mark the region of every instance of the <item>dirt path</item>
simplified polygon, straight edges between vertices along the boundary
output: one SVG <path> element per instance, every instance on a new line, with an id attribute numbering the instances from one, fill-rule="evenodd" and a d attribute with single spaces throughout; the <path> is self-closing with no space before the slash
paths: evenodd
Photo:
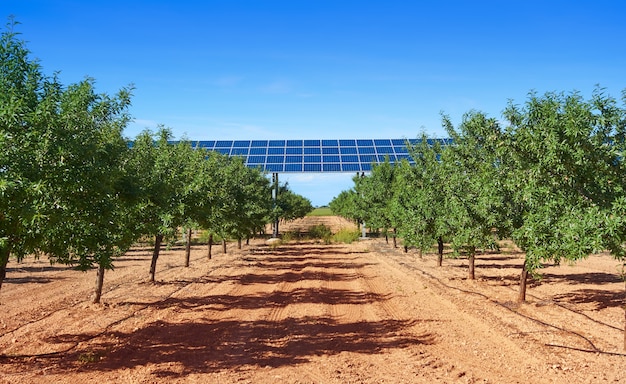
<path id="1" fill-rule="evenodd" d="M 0 383 L 64 382 L 287 383 L 569 383 L 626 382 L 626 356 L 621 348 L 624 313 L 620 308 L 624 287 L 614 271 L 615 261 L 607 257 L 597 257 L 573 267 L 546 268 L 546 280 L 531 287 L 529 304 L 518 306 L 513 303 L 521 256 L 513 251 L 479 256 L 476 281 L 465 281 L 466 268 L 464 259 L 447 259 L 443 268 L 434 267 L 434 258 L 406 254 L 380 240 L 365 240 L 351 245 L 296 242 L 271 248 L 260 242 L 206 259 L 204 246 L 193 248 L 191 267 L 183 268 L 183 250 L 165 250 L 159 261 L 156 284 L 145 284 L 150 261 L 150 249 L 136 249 L 118 262 L 116 270 L 106 274 L 103 305 L 88 304 L 95 273 L 82 273 L 36 261 L 11 265 L 0 298 Z"/>

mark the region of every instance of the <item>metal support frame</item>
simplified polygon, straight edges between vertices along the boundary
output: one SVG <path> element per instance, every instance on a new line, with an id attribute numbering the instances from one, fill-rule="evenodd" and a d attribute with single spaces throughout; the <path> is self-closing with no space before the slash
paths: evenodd
<path id="1" fill-rule="evenodd" d="M 277 206 L 277 201 L 279 189 L 279 182 L 278 173 L 273 173 L 272 176 L 273 186 L 272 195 L 274 207 L 276 210 Z M 274 222 L 273 225 L 273 237 L 278 239 L 279 235 L 279 217 L 276 217 Z"/>

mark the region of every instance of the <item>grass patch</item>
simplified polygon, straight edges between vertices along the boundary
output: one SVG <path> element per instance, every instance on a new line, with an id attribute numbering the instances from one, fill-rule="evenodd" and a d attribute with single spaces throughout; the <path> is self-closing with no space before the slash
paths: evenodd
<path id="1" fill-rule="evenodd" d="M 334 241 L 349 244 L 359 239 L 360 235 L 360 231 L 357 229 L 351 229 L 343 228 L 331 237 Z"/>
<path id="2" fill-rule="evenodd" d="M 335 216 L 332 211 L 329 207 L 321 207 L 315 209 L 306 216 Z"/>

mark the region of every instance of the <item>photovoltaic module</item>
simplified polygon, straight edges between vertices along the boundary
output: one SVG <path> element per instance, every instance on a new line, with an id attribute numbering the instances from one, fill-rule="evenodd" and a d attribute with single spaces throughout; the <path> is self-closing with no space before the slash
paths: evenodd
<path id="1" fill-rule="evenodd" d="M 404 159 L 413 162 L 407 147 L 419 143 L 419 139 L 346 139 L 344 140 L 231 140 L 197 141 L 192 143 L 195 147 L 218 152 L 232 157 L 237 156 L 243 158 L 246 166 L 253 168 L 259 168 L 263 171 L 271 173 L 334 172 L 366 172 L 371 170 L 372 164 L 384 162 L 386 158 L 392 163 L 398 162 Z M 436 139 L 440 144 L 445 145 L 449 144 L 450 139 Z M 431 144 L 436 140 L 428 140 Z"/>

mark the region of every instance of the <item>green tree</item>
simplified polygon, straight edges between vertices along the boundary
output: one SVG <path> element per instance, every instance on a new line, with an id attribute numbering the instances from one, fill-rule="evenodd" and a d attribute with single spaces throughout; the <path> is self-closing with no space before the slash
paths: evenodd
<path id="1" fill-rule="evenodd" d="M 626 173 L 624 167 L 625 110 L 617 105 L 616 100 L 604 94 L 601 89 L 596 89 L 591 100 L 586 101 L 577 93 L 568 94 L 548 93 L 542 96 L 531 94 L 523 107 L 510 103 L 504 113 L 510 125 L 511 172 L 508 178 L 515 195 L 515 204 L 520 214 L 513 233 L 513 240 L 527 253 L 520 279 L 519 301 L 525 301 L 527 275 L 537 275 L 544 262 L 565 260 L 574 261 L 584 258 L 593 253 L 608 249 L 618 258 L 624 259 L 624 220 L 626 208 L 624 190 Z"/>
<path id="2" fill-rule="evenodd" d="M 134 205 L 133 185 L 125 172 L 127 146 L 121 134 L 129 120 L 127 109 L 130 104 L 130 91 L 124 88 L 114 97 L 94 93 L 93 80 L 88 79 L 65 88 L 56 77 L 47 77 L 42 74 L 39 65 L 28 58 L 29 52 L 13 31 L 14 23 L 2 34 L 0 46 L 0 182 L 1 205 L 0 224 L 0 281 L 4 277 L 10 253 L 20 259 L 28 253 L 42 251 L 49 255 L 51 261 L 73 264 L 83 271 L 97 266 L 98 274 L 94 295 L 94 303 L 100 300 L 105 269 L 112 269 L 114 258 L 124 253 L 133 241 L 134 230 L 126 215 Z"/>
<path id="3" fill-rule="evenodd" d="M 363 198 L 364 194 L 364 181 L 366 177 L 364 173 L 357 173 L 352 179 L 354 183 L 354 187 L 347 191 L 343 191 L 330 202 L 329 206 L 334 213 L 349 220 L 352 220 L 363 225 L 368 216 L 367 210 L 368 209 Z"/>
<path id="4" fill-rule="evenodd" d="M 252 235 L 258 229 L 265 225 L 271 215 L 272 205 L 270 181 L 257 169 L 247 168 L 240 158 L 232 158 L 229 162 L 229 166 L 225 168 L 221 185 L 222 195 L 227 197 L 222 202 L 218 234 L 223 238 L 223 248 L 226 253 L 226 238 L 234 238 L 238 240 L 240 245 L 242 239 Z"/>
<path id="5" fill-rule="evenodd" d="M 289 221 L 305 217 L 309 213 L 314 209 L 310 200 L 290 190 L 288 184 L 285 184 L 280 186 L 276 204 L 275 214 L 280 220 Z"/>
<path id="6" fill-rule="evenodd" d="M 207 152 L 199 148 L 195 150 L 194 156 L 198 158 L 192 162 L 197 166 L 191 187 L 191 193 L 187 195 L 188 205 L 195 207 L 189 210 L 188 219 L 191 223 L 196 223 L 201 228 L 209 232 L 208 240 L 207 255 L 210 260 L 212 256 L 212 250 L 213 234 L 220 222 L 223 202 L 228 198 L 221 187 L 224 179 L 224 170 L 228 165 L 229 161 L 229 157 L 213 151 Z"/>
<path id="7" fill-rule="evenodd" d="M 394 230 L 393 235 L 394 246 L 396 245 L 395 226 L 394 218 L 392 214 L 391 206 L 394 193 L 393 185 L 395 172 L 394 167 L 387 157 L 383 163 L 373 164 L 370 175 L 360 180 L 361 201 L 363 205 L 367 207 L 366 214 L 363 218 L 371 228 L 382 230 L 387 241 L 390 228 Z"/>
<path id="8" fill-rule="evenodd" d="M 41 229 L 45 219 L 41 213 L 41 207 L 45 202 L 45 192 L 41 180 L 42 173 L 38 165 L 39 155 L 43 144 L 40 139 L 47 137 L 48 125 L 55 106 L 55 100 L 61 91 L 57 81 L 44 76 L 38 63 L 29 58 L 30 52 L 14 30 L 17 23 L 10 21 L 0 37 L 0 275 L 0 288 L 6 275 L 6 267 L 11 255 L 20 260 L 27 254 L 35 252 L 43 239 Z"/>
<path id="9" fill-rule="evenodd" d="M 431 248 L 436 240 L 438 244 L 438 265 L 442 266 L 443 250 L 443 237 L 448 234 L 445 218 L 444 203 L 443 178 L 440 157 L 442 149 L 441 144 L 438 140 L 428 139 L 426 135 L 422 135 L 419 141 L 414 146 L 407 143 L 414 165 L 412 165 L 406 160 L 396 164 L 396 176 L 393 187 L 394 195 L 391 210 L 398 225 L 399 236 L 403 239 L 405 250 L 409 247 L 417 247 L 422 252 Z"/>
<path id="10" fill-rule="evenodd" d="M 187 220 L 190 207 L 187 196 L 192 193 L 194 167 L 189 165 L 190 160 L 194 159 L 192 145 L 187 141 L 182 141 L 175 143 L 170 143 L 172 136 L 171 131 L 161 126 L 155 136 L 149 129 L 137 136 L 132 149 L 132 164 L 135 174 L 135 178 L 141 189 L 141 200 L 138 218 L 141 224 L 141 234 L 154 236 L 155 240 L 148 281 L 155 282 L 156 267 L 162 243 L 168 237 L 174 237 L 179 229 Z"/>
<path id="11" fill-rule="evenodd" d="M 447 116 L 443 115 L 443 124 L 453 143 L 445 147 L 442 154 L 442 160 L 444 179 L 443 190 L 446 197 L 444 212 L 450 231 L 450 240 L 455 250 L 466 248 L 469 264 L 469 279 L 475 279 L 475 258 L 477 249 L 494 247 L 496 244 L 494 236 L 502 236 L 507 234 L 509 228 L 503 220 L 506 196 L 502 193 L 502 179 L 499 155 L 504 142 L 503 134 L 496 120 L 477 111 L 465 114 L 459 128 L 455 129 Z"/>

